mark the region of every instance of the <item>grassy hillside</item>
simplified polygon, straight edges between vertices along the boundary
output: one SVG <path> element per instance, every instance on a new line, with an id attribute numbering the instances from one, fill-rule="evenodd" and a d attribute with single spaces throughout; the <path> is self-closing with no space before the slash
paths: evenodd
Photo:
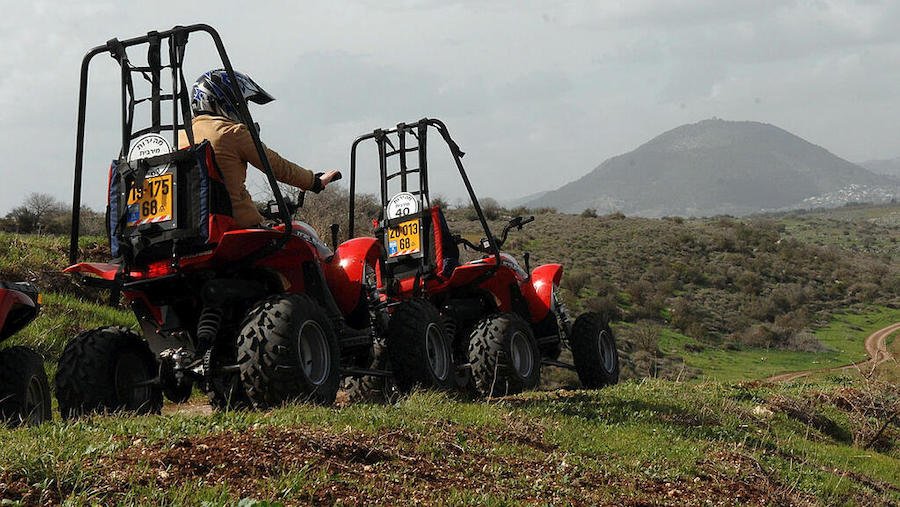
<path id="1" fill-rule="evenodd" d="M 869 314 L 884 321 L 899 319 L 896 309 L 900 303 L 900 205 L 847 207 L 834 210 L 740 219 L 642 219 L 611 215 L 598 217 L 543 213 L 523 230 L 513 232 L 506 248 L 521 260 L 523 252 L 531 252 L 532 265 L 557 261 L 566 267 L 561 294 L 574 314 L 586 310 L 602 311 L 616 319 L 627 376 L 705 376 L 729 380 L 755 378 L 754 372 L 793 368 L 800 365 L 830 364 L 856 358 L 826 336 L 834 313 Z M 72 333 L 107 322 L 128 325 L 134 322 L 127 312 L 102 307 L 103 295 L 73 285 L 70 278 L 60 273 L 67 260 L 68 238 L 57 236 L 23 236 L 0 233 L 0 280 L 34 280 L 49 295 L 43 316 L 16 339 L 36 345 L 52 362 Z M 477 241 L 481 232 L 466 209 L 448 211 L 450 229 Z M 90 236 L 81 240 L 81 257 L 94 260 L 106 259 L 105 240 Z M 761 368 L 728 373 L 724 362 L 745 363 L 738 357 L 757 358 Z M 858 332 L 848 329 L 843 335 L 859 341 Z M 501 217 L 528 210 L 500 210 Z M 503 220 L 492 222 L 498 233 Z M 336 220 L 331 213 L 318 221 Z M 312 220 L 321 231 L 328 226 Z"/>
<path id="2" fill-rule="evenodd" d="M 357 504 L 442 503 L 465 505 L 501 505 L 525 503 L 570 503 L 590 505 L 812 505 L 900 503 L 900 428 L 889 422 L 900 410 L 900 368 L 894 362 L 868 378 L 855 373 L 825 373 L 792 384 L 772 385 L 754 380 L 780 372 L 840 365 L 864 357 L 863 340 L 870 333 L 900 319 L 896 238 L 898 206 L 743 219 L 661 220 L 542 214 L 522 232 L 514 232 L 509 244 L 512 253 L 532 252 L 532 264 L 559 261 L 567 267 L 562 296 L 573 310 L 595 309 L 615 316 L 626 382 L 600 391 L 553 390 L 482 402 L 435 393 L 416 393 L 392 405 L 352 405 L 334 408 L 299 405 L 271 411 L 206 415 L 202 398 L 157 417 L 100 417 L 14 430 L 0 429 L 0 500 L 15 504 L 238 504 L 245 505 L 331 503 Z M 0 235 L 0 279 L 34 279 L 48 292 L 42 316 L 12 341 L 32 344 L 44 353 L 50 370 L 65 341 L 78 330 L 104 324 L 134 325 L 130 313 L 81 298 L 79 289 L 57 273 L 65 263 L 66 238 Z M 450 227 L 477 240 L 477 230 L 462 209 L 450 212 Z M 548 369 L 544 388 L 577 387 L 573 375 Z M 103 241 L 91 237 L 81 244 L 86 257 L 104 258 Z M 889 346 L 900 358 L 900 337 L 894 336 Z"/>
<path id="3" fill-rule="evenodd" d="M 679 218 L 647 219 L 610 215 L 540 213 L 524 230 L 513 232 L 506 248 L 521 260 L 523 252 L 530 252 L 532 265 L 556 261 L 566 266 L 561 295 L 573 311 L 596 310 L 629 324 L 620 327 L 624 341 L 641 342 L 650 354 L 659 352 L 656 343 L 675 336 L 691 337 L 697 348 L 714 348 L 727 355 L 741 350 L 755 356 L 759 350 L 777 350 L 804 353 L 826 353 L 830 346 L 818 337 L 817 330 L 831 321 L 834 312 L 879 313 L 872 305 L 895 308 L 900 304 L 900 205 L 843 208 L 808 213 L 735 219 L 727 217 L 687 220 Z M 469 210 L 454 210 L 449 213 L 450 228 L 476 241 L 482 232 Z M 492 225 L 498 232 L 506 215 L 533 213 L 533 210 L 501 210 Z"/>

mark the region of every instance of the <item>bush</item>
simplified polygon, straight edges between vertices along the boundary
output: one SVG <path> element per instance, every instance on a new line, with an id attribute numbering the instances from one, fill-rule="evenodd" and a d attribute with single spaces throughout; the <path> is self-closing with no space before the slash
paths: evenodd
<path id="1" fill-rule="evenodd" d="M 486 219 L 491 221 L 499 219 L 502 208 L 498 202 L 494 199 L 490 197 L 485 197 L 487 198 L 480 199 L 479 203 L 484 214 Z"/>
<path id="2" fill-rule="evenodd" d="M 600 315 L 605 319 L 610 322 L 618 321 L 622 319 L 622 312 L 616 303 L 615 299 L 610 296 L 604 296 L 602 297 L 595 297 L 588 300 L 585 306 L 587 311 L 594 312 Z"/>
<path id="3" fill-rule="evenodd" d="M 591 273 L 583 270 L 574 270 L 564 274 L 563 278 L 561 281 L 561 287 L 577 297 L 582 290 L 588 286 L 591 282 L 592 277 Z"/>

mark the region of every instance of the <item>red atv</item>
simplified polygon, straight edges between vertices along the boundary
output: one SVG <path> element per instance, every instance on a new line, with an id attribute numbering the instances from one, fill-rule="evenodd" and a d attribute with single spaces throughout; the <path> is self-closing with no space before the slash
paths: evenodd
<path id="1" fill-rule="evenodd" d="M 50 396 L 49 386 L 42 357 L 32 349 L 22 346 L 14 346 L 0 350 L 0 420 L 11 426 L 22 424 L 38 424 L 51 419 Z M 4 341 L 26 326 L 38 315 L 41 304 L 41 297 L 37 289 L 30 283 L 13 283 L 0 281 L 0 342 Z"/>
<path id="2" fill-rule="evenodd" d="M 331 250 L 309 226 L 292 220 L 292 209 L 279 191 L 246 103 L 239 104 L 241 117 L 250 130 L 275 199 L 272 214 L 281 224 L 267 229 L 234 229 L 230 200 L 210 144 L 192 142 L 190 112 L 182 66 L 189 34 L 202 31 L 211 36 L 237 97 L 237 80 L 217 32 L 205 25 L 193 25 L 122 41 L 115 39 L 88 52 L 82 67 L 70 259 L 72 266 L 64 270 L 81 278 L 83 283 L 108 288 L 116 302 L 121 294 L 131 306 L 142 332 L 116 327 L 106 327 L 85 332 L 69 341 L 60 359 L 56 380 L 57 396 L 63 417 L 94 411 L 127 410 L 140 413 L 159 412 L 163 395 L 175 402 L 187 400 L 194 384 L 206 392 L 215 408 L 244 406 L 269 407 L 299 399 L 328 404 L 334 400 L 342 374 L 388 375 L 356 364 L 368 364 L 374 337 L 382 333 L 383 305 L 365 280 L 380 258 L 380 246 L 372 237 L 349 240 Z M 82 178 L 86 93 L 90 60 L 101 53 L 113 56 L 122 68 L 122 148 L 108 175 L 109 193 L 108 224 L 113 263 L 78 263 L 79 216 Z M 134 127 L 136 105 L 149 105 L 150 125 L 140 130 Z M 146 63 L 133 64 L 128 50 L 138 45 L 147 50 Z M 187 131 L 191 146 L 173 151 L 179 129 Z M 136 96 L 135 88 L 145 80 L 151 85 L 145 97 Z M 164 105 L 169 103 L 168 124 L 162 120 Z M 163 80 L 172 87 L 162 91 Z"/>
<path id="3" fill-rule="evenodd" d="M 617 382 L 619 373 L 618 355 L 612 332 L 607 322 L 595 313 L 585 313 L 572 322 L 556 294 L 564 268 L 558 264 L 541 265 L 531 270 L 525 253 L 526 270 L 501 249 L 509 232 L 533 221 L 534 217 L 516 217 L 510 220 L 499 237 L 493 235 L 461 162 L 463 154 L 442 122 L 430 118 L 410 124 L 401 124 L 393 129 L 380 129 L 356 139 L 351 150 L 349 235 L 353 237 L 358 146 L 365 141 L 374 141 L 379 155 L 380 191 L 383 219 L 377 222 L 375 234 L 385 244 L 385 256 L 379 272 L 379 284 L 389 297 L 405 302 L 394 310 L 391 319 L 401 321 L 396 327 L 421 327 L 422 316 L 439 314 L 444 326 L 403 336 L 388 335 L 387 360 L 392 364 L 398 384 L 419 384 L 440 388 L 469 385 L 481 395 L 502 395 L 537 387 L 542 364 L 575 370 L 585 388 L 597 388 Z M 436 129 L 449 148 L 485 235 L 478 245 L 450 233 L 441 208 L 430 205 L 428 176 L 427 135 Z M 459 244 L 484 254 L 481 259 L 459 263 Z M 574 365 L 558 361 L 563 347 L 571 348 Z"/>

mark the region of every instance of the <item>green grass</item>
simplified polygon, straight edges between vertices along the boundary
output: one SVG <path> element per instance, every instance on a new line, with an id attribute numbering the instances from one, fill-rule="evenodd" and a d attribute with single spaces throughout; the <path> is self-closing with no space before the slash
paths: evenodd
<path id="1" fill-rule="evenodd" d="M 784 225 L 787 235 L 808 243 L 820 245 L 838 246 L 849 250 L 862 251 L 888 256 L 895 260 L 900 258 L 900 208 L 895 204 L 873 206 L 847 206 L 835 209 L 819 210 L 812 212 L 791 212 L 772 216 Z"/>
<path id="2" fill-rule="evenodd" d="M 729 350 L 706 344 L 700 352 L 690 352 L 685 348 L 690 345 L 699 346 L 697 340 L 669 329 L 664 329 L 660 341 L 661 351 L 683 357 L 686 365 L 701 369 L 703 378 L 729 382 L 764 378 L 781 373 L 804 370 L 836 367 L 867 359 L 863 341 L 871 333 L 896 322 L 900 322 L 900 309 L 877 307 L 859 314 L 843 313 L 835 315 L 827 325 L 814 331 L 815 335 L 828 350 L 821 352 L 799 352 L 771 349 L 752 348 L 741 350 Z"/>
<path id="3" fill-rule="evenodd" d="M 29 235 L 0 232 L 0 279 L 12 281 L 22 281 L 31 280 L 42 275 L 59 273 L 68 263 L 69 236 L 55 235 Z M 108 244 L 105 238 L 89 236 L 79 237 L 79 248 L 82 256 L 100 259 L 108 256 Z"/>
<path id="4" fill-rule="evenodd" d="M 0 431 L 0 499 L 21 499 L 24 503 L 69 502 L 73 504 L 221 504 L 260 499 L 290 503 L 414 502 L 489 505 L 528 503 L 641 503 L 698 504 L 710 499 L 776 504 L 809 501 L 825 504 L 900 504 L 900 450 L 897 427 L 887 429 L 887 442 L 876 450 L 860 448 L 858 433 L 877 416 L 860 417 L 828 401 L 836 392 L 873 390 L 871 382 L 854 375 L 821 375 L 785 386 L 738 382 L 790 371 L 837 366 L 866 358 L 863 341 L 868 334 L 900 319 L 899 309 L 872 306 L 836 314 L 814 332 L 827 351 L 817 353 L 755 348 L 729 351 L 664 326 L 658 347 L 702 372 L 699 382 L 630 381 L 598 392 L 574 391 L 535 392 L 492 402 L 471 402 L 433 393 L 417 393 L 393 406 L 365 405 L 331 408 L 298 405 L 267 412 L 245 412 L 200 416 L 187 413 L 153 417 L 95 417 L 67 423 L 56 421 L 40 427 Z M 534 228 L 513 235 L 511 251 L 531 250 L 533 263 L 559 261 L 570 271 L 590 273 L 573 308 L 578 310 L 599 293 L 597 282 L 608 282 L 626 314 L 656 309 L 653 296 L 640 303 L 636 280 L 661 291 L 660 311 L 644 315 L 662 327 L 685 314 L 668 310 L 683 297 L 699 313 L 695 320 L 720 339 L 730 329 L 720 327 L 746 315 L 745 303 L 755 303 L 783 285 L 805 288 L 791 308 L 814 308 L 813 320 L 864 298 L 861 291 L 870 290 L 882 300 L 892 285 L 876 283 L 896 275 L 896 207 L 785 217 L 783 235 L 828 248 L 806 248 L 758 240 L 756 232 L 783 237 L 763 219 L 751 227 L 732 221 L 612 220 L 541 214 Z M 46 293 L 43 315 L 9 342 L 32 345 L 45 354 L 50 371 L 65 342 L 80 331 L 104 325 L 135 326 L 131 313 L 78 299 L 60 271 L 67 259 L 67 238 L 0 234 L 0 279 L 36 280 Z M 763 273 L 762 288 L 754 298 L 734 288 L 746 273 Z M 895 386 L 877 393 L 883 399 L 895 399 L 900 368 L 882 368 L 881 378 Z M 88 258 L 102 259 L 106 254 L 102 239 L 85 238 L 80 246 Z M 779 408 L 778 400 L 793 400 L 807 412 L 793 413 Z M 852 290 L 831 281 L 857 279 L 869 283 Z M 244 456 L 241 438 L 262 437 Z M 278 443 L 284 432 L 299 439 L 299 446 Z M 222 455 L 207 455 L 204 446 L 221 444 Z M 820 270 L 819 254 L 827 257 L 828 269 Z M 890 344 L 900 357 L 900 338 Z M 574 245 L 569 230 L 583 235 Z"/>
<path id="5" fill-rule="evenodd" d="M 804 397 L 814 390 L 826 392 L 843 386 L 826 383 L 803 386 L 739 386 L 712 382 L 682 383 L 647 381 L 627 383 L 597 392 L 575 391 L 525 394 L 493 403 L 469 403 L 433 393 L 418 393 L 393 406 L 357 405 L 336 409 L 300 405 L 267 412 L 249 412 L 199 416 L 181 414 L 151 417 L 96 417 L 72 423 L 54 423 L 35 428 L 0 431 L 0 482 L 31 485 L 56 499 L 74 503 L 220 503 L 252 498 L 292 503 L 361 499 L 395 502 L 413 498 L 429 503 L 480 504 L 583 501 L 588 503 L 661 502 L 678 489 L 676 503 L 702 503 L 707 486 L 735 481 L 772 503 L 806 498 L 825 503 L 898 502 L 900 456 L 897 449 L 864 450 L 825 434 L 778 410 L 768 417 L 752 416 L 752 410 L 776 397 Z M 246 452 L 239 444 L 226 445 L 222 464 L 213 456 L 209 470 L 198 460 L 187 477 L 159 479 L 184 470 L 170 452 L 180 449 L 188 456 L 216 438 L 297 431 L 312 447 L 278 448 L 271 463 L 262 461 L 271 452 L 261 447 L 240 477 L 225 477 L 230 453 Z M 134 456 L 135 448 L 165 454 L 165 458 L 123 460 L 122 456 Z M 834 417 L 845 432 L 853 432 L 852 419 Z M 339 458 L 347 446 L 361 446 L 361 453 Z M 369 464 L 362 455 L 382 456 Z"/>
<path id="6" fill-rule="evenodd" d="M 34 321 L 4 344 L 19 344 L 31 346 L 43 354 L 48 363 L 55 363 L 68 340 L 83 331 L 103 326 L 115 325 L 136 328 L 137 323 L 132 313 L 118 309 L 85 301 L 71 295 L 47 293 L 43 295 L 43 306 L 41 312 Z"/>

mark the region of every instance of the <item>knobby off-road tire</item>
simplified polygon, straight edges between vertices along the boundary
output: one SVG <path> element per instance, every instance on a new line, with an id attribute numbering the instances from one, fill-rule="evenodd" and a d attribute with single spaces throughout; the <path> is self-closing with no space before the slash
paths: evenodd
<path id="1" fill-rule="evenodd" d="M 517 393 L 537 386 L 540 379 L 541 358 L 537 343 L 529 324 L 516 314 L 504 313 L 488 317 L 479 322 L 471 332 L 468 353 L 472 371 L 475 391 L 482 396 L 500 396 Z"/>
<path id="2" fill-rule="evenodd" d="M 15 346 L 0 351 L 0 422 L 12 427 L 24 424 L 37 425 L 52 418 L 49 386 L 41 355 L 28 347 Z"/>
<path id="3" fill-rule="evenodd" d="M 210 406 L 217 411 L 231 411 L 249 409 L 252 405 L 239 375 L 240 374 L 231 373 L 215 376 L 210 380 L 207 394 Z"/>
<path id="4" fill-rule="evenodd" d="M 438 310 L 429 302 L 422 299 L 412 299 L 398 306 L 390 319 L 387 335 L 388 356 L 392 366 L 398 389 L 405 393 L 416 386 L 438 389 L 447 389 L 455 387 L 455 369 L 450 339 L 446 336 L 444 324 Z"/>
<path id="5" fill-rule="evenodd" d="M 355 376 L 345 377 L 342 382 L 342 388 L 346 393 L 348 403 L 371 403 L 382 404 L 395 402 L 399 397 L 399 392 L 393 377 L 369 376 Z M 368 366 L 373 369 L 390 370 L 390 363 L 383 357 L 376 357 Z"/>
<path id="6" fill-rule="evenodd" d="M 392 403 L 398 400 L 400 394 L 395 381 L 392 377 L 370 376 L 349 376 L 343 378 L 341 387 L 345 393 L 349 403 Z M 373 346 L 369 357 L 361 361 L 367 368 L 392 371 L 386 348 L 381 346 Z"/>
<path id="7" fill-rule="evenodd" d="M 221 372 L 212 374 L 208 380 L 198 385 L 206 392 L 209 403 L 214 410 L 221 411 L 246 410 L 252 406 L 238 372 Z M 230 343 L 220 343 L 214 346 L 210 352 L 211 356 L 209 362 L 211 372 L 215 372 L 222 367 L 235 364 L 237 355 L 235 342 L 231 341 Z"/>
<path id="8" fill-rule="evenodd" d="M 159 385 L 134 385 L 154 379 L 158 372 L 157 360 L 141 337 L 129 329 L 121 327 L 104 327 L 80 333 L 67 344 L 59 360 L 56 378 L 56 395 L 63 420 L 95 412 L 111 412 L 122 411 L 140 414 L 160 413 L 162 405 L 162 395 Z"/>
<path id="9" fill-rule="evenodd" d="M 237 354 L 241 380 L 250 401 L 257 408 L 268 408 L 282 405 L 292 401 L 308 401 L 319 404 L 330 404 L 334 402 L 340 383 L 340 353 L 338 341 L 326 313 L 316 301 L 306 295 L 278 295 L 266 299 L 256 305 L 249 313 L 243 324 L 237 340 Z"/>
<path id="10" fill-rule="evenodd" d="M 576 371 L 583 386 L 587 388 L 599 388 L 617 383 L 619 378 L 619 360 L 614 337 L 608 322 L 597 313 L 587 313 L 578 317 L 574 324 L 570 344 Z"/>

